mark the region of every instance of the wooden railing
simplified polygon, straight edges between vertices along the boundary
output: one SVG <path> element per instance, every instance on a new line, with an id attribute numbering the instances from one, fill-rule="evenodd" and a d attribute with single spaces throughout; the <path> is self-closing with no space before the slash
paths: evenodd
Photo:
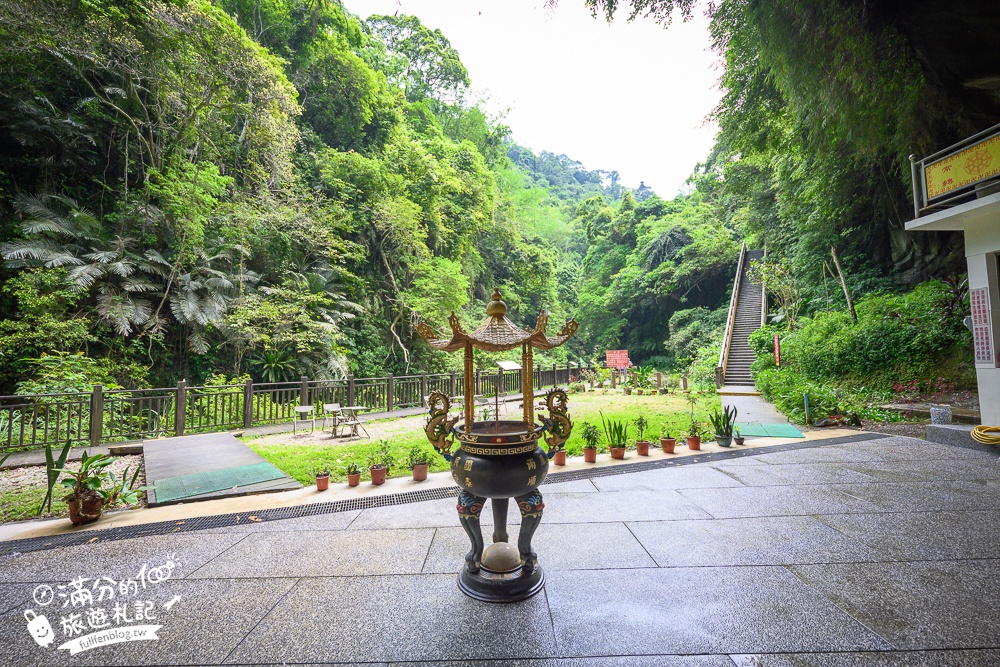
<path id="1" fill-rule="evenodd" d="M 335 380 L 311 380 L 303 377 L 298 382 L 255 383 L 249 380 L 243 384 L 190 386 L 181 380 L 175 387 L 133 390 L 107 390 L 96 384 L 90 392 L 16 396 L 0 396 L 0 451 L 36 449 L 68 442 L 93 445 L 159 437 L 238 429 L 291 421 L 298 405 L 314 405 L 317 415 L 322 415 L 323 404 L 362 405 L 378 413 L 423 406 L 427 395 L 436 390 L 455 397 L 464 393 L 464 378 L 453 372 L 370 378 L 349 377 Z M 500 372 L 495 369 L 478 369 L 474 375 L 475 394 L 492 394 L 499 384 L 501 396 L 521 393 L 521 375 L 519 371 Z M 533 370 L 534 386 L 539 389 L 566 385 L 584 369 L 569 366 L 544 368 L 539 365 Z"/>
<path id="2" fill-rule="evenodd" d="M 725 379 L 725 374 L 735 321 L 740 286 L 747 249 L 745 240 L 741 248 L 726 323 L 721 351 L 718 365 L 715 370 L 716 386 L 720 387 L 724 385 Z"/>

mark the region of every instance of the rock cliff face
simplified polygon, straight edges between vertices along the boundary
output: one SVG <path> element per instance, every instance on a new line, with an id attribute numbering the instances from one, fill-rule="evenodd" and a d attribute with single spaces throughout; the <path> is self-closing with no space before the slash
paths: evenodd
<path id="1" fill-rule="evenodd" d="M 973 129 L 981 129 L 1000 122 L 1000 13 L 1000 3 L 995 0 L 952 1 L 926 0 L 891 0 L 881 4 L 883 18 L 895 24 L 908 39 L 930 82 L 943 90 L 948 98 L 964 108 L 964 120 L 973 125 Z"/>

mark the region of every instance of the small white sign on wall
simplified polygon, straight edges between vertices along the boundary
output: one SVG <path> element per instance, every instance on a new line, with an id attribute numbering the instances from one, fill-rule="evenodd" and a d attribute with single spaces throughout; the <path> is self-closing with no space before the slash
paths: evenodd
<path id="1" fill-rule="evenodd" d="M 972 322 L 976 365 L 982 365 L 987 364 L 994 368 L 997 364 L 997 360 L 994 354 L 994 348 L 991 330 L 989 311 L 989 301 L 987 287 L 970 289 L 970 302 L 972 314 Z"/>

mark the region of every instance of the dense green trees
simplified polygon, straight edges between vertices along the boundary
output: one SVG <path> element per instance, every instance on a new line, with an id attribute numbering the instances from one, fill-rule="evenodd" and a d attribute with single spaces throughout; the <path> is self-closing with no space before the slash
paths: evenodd
<path id="1" fill-rule="evenodd" d="M 44 368 L 39 358 L 86 352 L 80 373 L 128 387 L 246 373 L 269 380 L 438 369 L 457 361 L 418 343 L 414 325 L 423 318 L 440 327 L 452 310 L 471 325 L 494 285 L 502 289 L 514 321 L 531 324 L 540 308 L 551 310 L 553 323 L 574 315 L 582 324 L 577 338 L 542 361 L 601 356 L 606 348 L 629 348 L 635 361 L 666 367 L 710 363 L 740 241 L 763 245 L 803 281 L 806 316 L 822 293 L 823 259 L 836 244 L 856 293 L 908 284 L 961 265 L 956 238 L 903 234 L 908 191 L 905 152 L 926 149 L 969 128 L 968 118 L 923 76 L 909 45 L 886 11 L 860 13 L 852 0 L 799 0 L 783 4 L 730 0 L 711 5 L 713 40 L 725 63 L 717 146 L 692 176 L 688 193 L 666 202 L 646 188 L 625 189 L 615 171 L 589 170 L 565 155 L 533 152 L 510 141 L 510 130 L 469 98 L 470 75 L 446 37 L 410 16 L 351 17 L 338 3 L 307 0 L 156 0 L 133 2 L 26 0 L 0 5 L 0 367 L 0 394 Z M 667 20 L 673 8 L 688 16 L 695 6 L 688 0 L 633 0 L 635 15 Z M 590 0 L 595 12 L 614 14 L 619 2 Z"/>

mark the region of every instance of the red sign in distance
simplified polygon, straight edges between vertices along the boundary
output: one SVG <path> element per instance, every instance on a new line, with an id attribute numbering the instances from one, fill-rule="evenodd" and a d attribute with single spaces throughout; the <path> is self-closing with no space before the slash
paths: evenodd
<path id="1" fill-rule="evenodd" d="M 606 367 L 610 368 L 623 369 L 631 367 L 631 363 L 629 359 L 627 350 L 606 350 Z"/>
<path id="2" fill-rule="evenodd" d="M 774 339 L 774 351 L 776 366 L 780 366 L 780 343 L 778 334 L 775 334 Z"/>

